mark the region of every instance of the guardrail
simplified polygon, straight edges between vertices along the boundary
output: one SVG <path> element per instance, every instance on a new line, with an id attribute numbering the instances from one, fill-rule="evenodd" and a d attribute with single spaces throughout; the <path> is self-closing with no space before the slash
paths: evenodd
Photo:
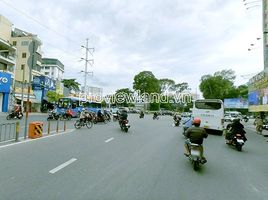
<path id="1" fill-rule="evenodd" d="M 0 124 L 0 142 L 10 141 L 15 140 L 13 141 L 18 141 L 19 135 L 19 122 L 13 122 L 9 123 L 4 123 Z"/>

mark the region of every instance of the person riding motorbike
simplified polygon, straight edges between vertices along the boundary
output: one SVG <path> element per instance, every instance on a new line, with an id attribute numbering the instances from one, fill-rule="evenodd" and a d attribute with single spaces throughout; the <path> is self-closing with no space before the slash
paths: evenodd
<path id="1" fill-rule="evenodd" d="M 158 113 L 156 112 L 154 112 L 153 115 L 153 119 L 156 119 L 158 117 Z"/>
<path id="2" fill-rule="evenodd" d="M 190 155 L 190 147 L 191 143 L 199 144 L 200 146 L 201 156 L 203 160 L 203 162 L 206 162 L 206 160 L 203 154 L 203 139 L 208 137 L 208 135 L 204 128 L 200 128 L 201 120 L 200 118 L 194 118 L 193 122 L 191 123 L 195 126 L 188 128 L 185 134 L 185 135 L 187 139 L 186 139 L 184 147 L 185 147 L 185 155 L 188 156 Z"/>
<path id="3" fill-rule="evenodd" d="M 256 130 L 258 134 L 261 134 L 262 133 L 263 121 L 259 115 L 255 120 L 254 123 L 255 127 L 256 125 Z"/>
<path id="4" fill-rule="evenodd" d="M 181 119 L 181 117 L 177 114 L 176 113 L 173 117 L 173 119 L 175 123 L 175 125 L 179 126 Z"/>
<path id="5" fill-rule="evenodd" d="M 119 124 L 120 124 L 125 120 L 127 120 L 128 116 L 127 111 L 126 110 L 122 110 L 120 114 L 119 112 Z"/>
<path id="6" fill-rule="evenodd" d="M 240 119 L 238 118 L 234 120 L 233 119 L 233 123 L 229 124 L 227 127 L 228 130 L 227 130 L 225 138 L 226 139 L 226 143 L 230 143 L 235 135 L 235 134 L 239 133 L 242 137 L 244 140 L 245 141 L 248 139 L 246 138 L 243 124 L 240 123 Z"/>
<path id="7" fill-rule="evenodd" d="M 101 110 L 98 110 L 97 114 L 97 118 L 101 121 L 104 121 L 104 118 L 102 113 Z"/>
<path id="8" fill-rule="evenodd" d="M 87 110 L 84 108 L 82 108 L 82 111 L 80 115 L 80 121 L 84 121 L 84 123 L 87 119 L 89 114 Z"/>
<path id="9" fill-rule="evenodd" d="M 144 112 L 142 110 L 140 113 L 140 118 L 143 118 L 144 116 Z"/>

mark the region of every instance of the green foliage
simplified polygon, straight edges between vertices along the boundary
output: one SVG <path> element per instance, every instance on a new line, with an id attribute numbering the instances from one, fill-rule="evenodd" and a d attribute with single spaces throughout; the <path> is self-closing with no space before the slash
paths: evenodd
<path id="1" fill-rule="evenodd" d="M 182 83 L 174 84 L 174 85 L 171 89 L 172 91 L 180 93 L 187 90 L 190 90 L 190 88 L 188 84 L 189 83 L 183 82 Z"/>
<path id="2" fill-rule="evenodd" d="M 105 100 L 104 99 L 101 103 L 102 108 L 106 108 L 107 106 L 107 104 Z"/>
<path id="3" fill-rule="evenodd" d="M 80 83 L 76 82 L 76 79 L 64 79 L 63 78 L 62 83 L 65 85 L 63 86 L 71 90 L 77 91 L 81 90 L 79 89 Z"/>
<path id="4" fill-rule="evenodd" d="M 118 106 L 127 107 L 132 103 L 132 99 L 129 99 L 133 93 L 133 91 L 132 91 L 128 88 L 121 88 L 123 89 L 118 89 L 115 94 L 115 95 L 112 96 L 112 102 L 116 104 Z"/>
<path id="5" fill-rule="evenodd" d="M 57 102 L 59 98 L 63 97 L 63 95 L 61 94 L 59 94 L 54 91 L 48 91 L 46 94 L 46 95 L 48 98 L 48 102 L 53 103 Z"/>
<path id="6" fill-rule="evenodd" d="M 168 91 L 173 87 L 174 87 L 175 83 L 175 81 L 170 79 L 164 78 L 166 79 L 159 79 L 160 91 L 162 94 Z"/>
<path id="7" fill-rule="evenodd" d="M 235 77 L 235 72 L 232 70 L 224 70 L 216 72 L 215 71 L 214 75 L 205 75 L 201 77 L 201 83 L 199 86 L 200 90 L 203 94 L 204 98 L 211 99 L 216 98 L 216 99 L 233 98 L 239 98 L 237 97 L 247 98 L 248 96 L 248 87 L 247 85 L 243 85 L 236 87 L 234 85 Z"/>
<path id="8" fill-rule="evenodd" d="M 232 96 L 236 96 L 235 92 L 235 88 L 233 84 L 233 83 L 235 76 L 233 71 L 231 70 L 222 70 L 222 71 L 214 73 L 214 75 L 205 75 L 201 77 L 201 83 L 199 87 L 201 92 L 203 93 L 204 98 L 211 99 L 220 99 L 229 98 Z"/>
<path id="9" fill-rule="evenodd" d="M 147 94 L 156 93 L 160 93 L 160 87 L 158 79 L 156 79 L 152 72 L 148 71 L 143 71 L 136 75 L 135 76 L 134 78 L 133 89 L 137 91 L 138 90 L 142 91 L 140 92 L 143 93 L 149 93 Z"/>

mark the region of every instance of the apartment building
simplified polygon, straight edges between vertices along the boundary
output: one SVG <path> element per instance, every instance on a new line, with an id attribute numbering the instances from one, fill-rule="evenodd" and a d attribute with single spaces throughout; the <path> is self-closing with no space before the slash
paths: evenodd
<path id="1" fill-rule="evenodd" d="M 11 106 L 14 102 L 14 98 L 10 95 L 13 91 L 14 80 L 15 76 L 16 52 L 16 48 L 10 44 L 12 29 L 12 23 L 7 19 L 4 16 L 0 15 L 0 112 L 6 112 L 8 111 L 8 107 Z"/>
<path id="2" fill-rule="evenodd" d="M 56 81 L 61 81 L 63 78 L 64 70 L 64 66 L 58 59 L 52 58 L 42 58 L 42 65 L 41 72 L 46 76 Z"/>

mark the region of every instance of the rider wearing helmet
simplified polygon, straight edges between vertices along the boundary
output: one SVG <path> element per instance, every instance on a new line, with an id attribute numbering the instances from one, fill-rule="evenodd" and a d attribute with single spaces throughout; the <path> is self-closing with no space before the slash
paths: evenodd
<path id="1" fill-rule="evenodd" d="M 246 140 L 247 140 L 245 136 L 244 126 L 240 123 L 240 119 L 239 118 L 235 118 L 237 119 L 234 119 L 232 123 L 228 125 L 227 126 L 227 130 L 225 138 L 227 143 L 230 142 L 230 141 L 235 135 L 237 133 L 241 134 L 245 141 Z"/>
<path id="2" fill-rule="evenodd" d="M 82 111 L 80 115 L 80 120 L 85 120 L 87 117 L 88 112 L 87 111 L 85 108 L 82 108 Z"/>
<path id="3" fill-rule="evenodd" d="M 200 147 L 201 152 L 201 156 L 204 160 L 205 158 L 203 156 L 203 148 L 202 143 L 203 145 L 203 140 L 205 137 L 206 139 L 208 135 L 204 128 L 201 128 L 200 126 L 201 122 L 200 118 L 194 118 L 192 123 L 194 126 L 187 129 L 185 136 L 188 139 L 185 142 L 185 155 L 188 156 L 190 155 L 189 145 L 192 143 L 199 144 L 201 148 Z"/>

